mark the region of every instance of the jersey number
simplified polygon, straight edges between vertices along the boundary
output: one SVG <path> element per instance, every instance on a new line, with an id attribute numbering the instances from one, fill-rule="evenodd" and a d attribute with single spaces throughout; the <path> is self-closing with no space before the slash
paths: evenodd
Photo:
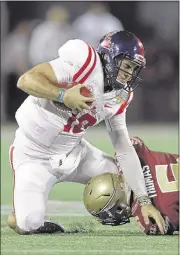
<path id="1" fill-rule="evenodd" d="M 179 186 L 178 179 L 178 175 L 179 161 L 178 163 L 170 164 L 170 168 L 169 168 L 171 172 L 171 177 L 172 175 L 174 180 L 170 181 L 168 179 L 168 165 L 156 165 L 156 175 L 157 181 L 161 190 L 163 193 L 172 192 L 177 192 L 179 190 L 178 187 Z"/>
<path id="2" fill-rule="evenodd" d="M 77 119 L 75 115 L 73 115 L 68 119 L 67 123 L 64 127 L 64 131 L 67 132 L 78 133 L 82 132 L 90 126 L 93 126 L 96 122 L 98 120 L 88 113 L 85 114 L 80 117 L 78 118 Z"/>

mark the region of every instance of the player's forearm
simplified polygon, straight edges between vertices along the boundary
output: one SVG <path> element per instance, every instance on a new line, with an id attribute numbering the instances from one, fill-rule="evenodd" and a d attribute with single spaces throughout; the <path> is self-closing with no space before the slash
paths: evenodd
<path id="1" fill-rule="evenodd" d="M 57 98 L 60 93 L 61 89 L 57 87 L 50 82 L 47 77 L 46 77 L 42 74 L 38 72 L 34 71 L 35 72 L 30 72 L 26 73 L 20 77 L 19 81 L 18 79 L 17 87 L 27 93 L 27 94 L 42 98 L 45 98 L 51 100 L 57 101 Z"/>

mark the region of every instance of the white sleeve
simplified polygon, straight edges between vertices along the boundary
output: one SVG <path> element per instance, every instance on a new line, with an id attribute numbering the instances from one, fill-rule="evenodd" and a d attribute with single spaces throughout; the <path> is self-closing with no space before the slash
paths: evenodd
<path id="1" fill-rule="evenodd" d="M 58 83 L 61 83 L 66 82 L 68 83 L 72 82 L 73 72 L 72 68 L 68 63 L 64 61 L 59 57 L 60 58 L 57 58 L 49 62 L 49 63 L 53 69 L 54 72 Z"/>
<path id="2" fill-rule="evenodd" d="M 111 140 L 116 152 L 116 156 L 121 169 L 123 173 L 128 185 L 137 196 L 148 196 L 147 193 L 144 178 L 143 173 L 139 159 L 135 150 L 130 140 L 128 132 L 126 125 L 126 112 L 125 110 L 122 114 L 114 116 L 113 118 L 105 120 L 107 130 Z"/>

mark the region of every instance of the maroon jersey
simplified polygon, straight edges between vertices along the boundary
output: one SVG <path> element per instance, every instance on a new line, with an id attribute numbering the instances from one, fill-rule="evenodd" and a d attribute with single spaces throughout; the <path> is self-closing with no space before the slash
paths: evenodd
<path id="1" fill-rule="evenodd" d="M 144 175 L 145 182 L 148 194 L 152 201 L 155 207 L 160 211 L 166 222 L 168 226 L 168 234 L 171 234 L 175 231 L 179 231 L 179 196 L 178 173 L 178 161 L 179 155 L 163 152 L 158 152 L 150 150 L 144 143 L 140 138 L 136 137 L 131 139 L 139 158 L 141 162 L 142 168 Z M 144 223 L 140 208 L 136 200 L 132 204 L 132 213 L 136 218 L 146 234 L 158 234 L 159 232 L 156 224 L 151 220 L 151 226 L 148 226 Z"/>

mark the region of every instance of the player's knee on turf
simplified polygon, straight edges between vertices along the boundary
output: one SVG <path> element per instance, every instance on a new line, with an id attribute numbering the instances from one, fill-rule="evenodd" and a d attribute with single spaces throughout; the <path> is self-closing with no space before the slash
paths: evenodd
<path id="1" fill-rule="evenodd" d="M 8 217 L 7 221 L 7 225 L 17 233 L 22 235 L 23 234 L 28 234 L 28 232 L 24 231 L 17 227 L 15 213 L 13 212 L 12 211 Z"/>
<path id="2" fill-rule="evenodd" d="M 7 222 L 8 226 L 12 229 L 15 229 L 16 227 L 16 219 L 14 211 L 13 213 L 12 211 L 8 217 Z"/>
<path id="3" fill-rule="evenodd" d="M 44 213 L 40 211 L 38 212 L 32 212 L 28 215 L 24 217 L 18 218 L 18 216 L 16 216 L 16 227 L 15 231 L 19 234 L 26 234 L 34 231 L 41 227 L 44 223 Z"/>

